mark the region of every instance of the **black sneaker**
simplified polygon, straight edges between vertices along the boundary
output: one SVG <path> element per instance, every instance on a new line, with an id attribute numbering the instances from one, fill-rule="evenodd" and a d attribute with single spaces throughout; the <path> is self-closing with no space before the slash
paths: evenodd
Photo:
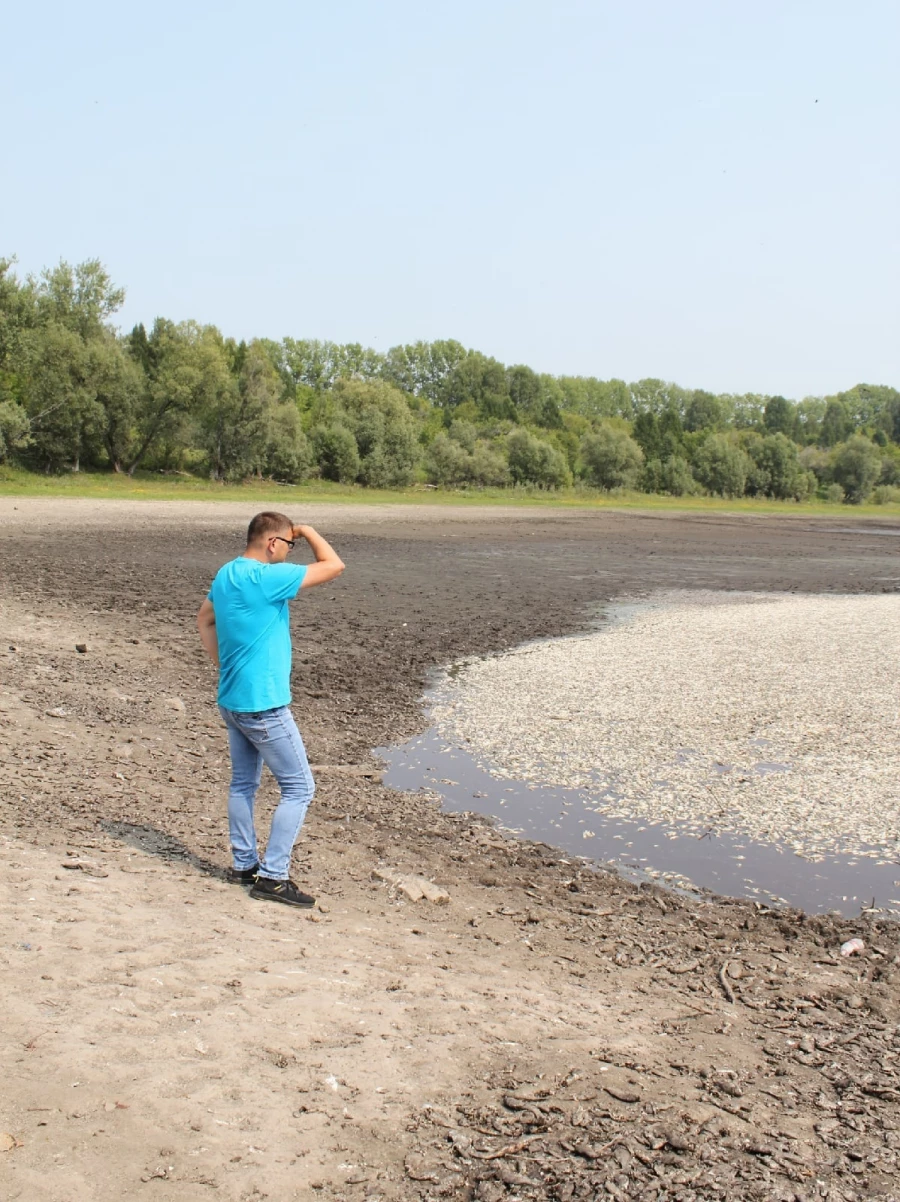
<path id="1" fill-rule="evenodd" d="M 275 880 L 263 877 L 259 877 L 250 892 L 251 897 L 261 900 L 270 900 L 288 905 L 306 908 L 312 908 L 315 904 L 315 898 L 303 892 L 290 880 Z"/>
<path id="2" fill-rule="evenodd" d="M 253 885 L 257 881 L 259 869 L 258 862 L 254 867 L 245 870 L 241 870 L 231 867 L 226 874 L 226 878 L 229 883 L 234 883 L 244 886 Z"/>

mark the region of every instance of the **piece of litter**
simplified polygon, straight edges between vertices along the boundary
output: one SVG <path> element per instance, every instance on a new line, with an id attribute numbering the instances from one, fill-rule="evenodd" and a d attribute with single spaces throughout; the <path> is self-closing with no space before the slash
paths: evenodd
<path id="1" fill-rule="evenodd" d="M 865 949 L 865 943 L 861 938 L 855 937 L 843 943 L 840 948 L 840 954 L 845 957 L 860 953 Z"/>

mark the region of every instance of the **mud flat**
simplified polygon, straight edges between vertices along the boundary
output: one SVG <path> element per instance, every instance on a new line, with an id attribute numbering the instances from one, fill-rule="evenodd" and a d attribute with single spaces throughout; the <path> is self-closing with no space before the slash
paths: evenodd
<path id="1" fill-rule="evenodd" d="M 294 868 L 322 905 L 307 918 L 253 901 L 220 878 L 227 859 L 225 741 L 212 703 L 213 677 L 198 648 L 192 619 L 216 566 L 238 550 L 248 511 L 236 506 L 4 501 L 0 502 L 0 832 L 4 861 L 0 946 L 6 1001 L 0 1062 L 0 1185 L 7 1198 L 86 1199 L 438 1198 L 893 1199 L 900 1151 L 896 927 L 871 913 L 852 920 L 708 898 L 697 901 L 592 868 L 546 843 L 508 839 L 478 816 L 442 813 L 432 797 L 394 790 L 360 773 L 378 771 L 371 751 L 422 731 L 421 692 L 435 667 L 538 639 L 586 632 L 611 599 L 679 588 L 872 596 L 897 589 L 900 544 L 879 525 L 789 520 L 515 510 L 309 509 L 293 516 L 322 527 L 350 566 L 341 581 L 306 597 L 295 613 L 295 707 L 318 773 L 319 790 Z M 450 893 L 448 905 L 409 901 L 395 882 L 406 873 L 425 876 Z M 851 935 L 866 941 L 862 955 L 843 959 L 838 948 Z"/>

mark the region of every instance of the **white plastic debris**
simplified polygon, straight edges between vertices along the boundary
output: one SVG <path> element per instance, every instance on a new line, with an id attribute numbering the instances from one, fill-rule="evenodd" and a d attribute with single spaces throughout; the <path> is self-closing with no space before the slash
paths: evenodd
<path id="1" fill-rule="evenodd" d="M 861 938 L 855 937 L 843 943 L 840 949 L 840 954 L 845 957 L 860 953 L 865 949 L 865 943 Z"/>

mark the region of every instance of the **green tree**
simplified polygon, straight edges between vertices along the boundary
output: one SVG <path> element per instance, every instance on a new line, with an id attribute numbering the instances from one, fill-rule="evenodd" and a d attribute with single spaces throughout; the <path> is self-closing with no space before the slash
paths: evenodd
<path id="1" fill-rule="evenodd" d="M 852 422 L 847 408 L 843 402 L 835 398 L 830 398 L 827 402 L 820 429 L 820 446 L 832 447 L 844 441 L 852 431 Z"/>
<path id="2" fill-rule="evenodd" d="M 564 455 L 554 446 L 537 438 L 525 429 L 515 429 L 508 434 L 506 442 L 510 477 L 515 484 L 535 484 L 541 487 L 556 488 L 566 485 L 571 479 Z"/>
<path id="3" fill-rule="evenodd" d="M 35 284 L 34 293 L 40 322 L 57 324 L 77 335 L 82 341 L 86 341 L 102 332 L 112 315 L 120 309 L 125 300 L 125 290 L 114 286 L 107 271 L 99 261 L 95 259 L 73 266 L 62 260 L 55 268 L 44 270 Z"/>
<path id="4" fill-rule="evenodd" d="M 697 480 L 711 493 L 727 497 L 739 497 L 743 495 L 748 477 L 753 467 L 752 459 L 725 434 L 711 434 L 705 440 L 694 455 L 693 473 Z"/>
<path id="5" fill-rule="evenodd" d="M 538 411 L 541 400 L 541 380 L 537 373 L 529 367 L 522 365 L 516 365 L 507 369 L 507 391 L 519 415 L 524 419 L 533 418 Z"/>
<path id="6" fill-rule="evenodd" d="M 688 402 L 689 396 L 683 389 L 673 383 L 653 378 L 645 378 L 628 386 L 631 398 L 631 410 L 635 415 L 646 410 L 658 414 L 667 409 L 682 410 Z M 626 417 L 631 415 L 623 410 L 618 416 Z"/>
<path id="7" fill-rule="evenodd" d="M 434 402 L 440 402 L 448 376 L 468 353 L 461 343 L 454 340 L 439 340 L 431 343 L 421 341 L 391 348 L 386 354 L 381 374 L 386 381 L 403 392 L 419 397 L 425 397 Z"/>
<path id="8" fill-rule="evenodd" d="M 654 461 L 660 461 L 662 453 L 662 440 L 660 430 L 659 420 L 655 412 L 648 410 L 644 410 L 635 417 L 632 430 L 632 436 L 640 447 L 647 463 Z"/>
<path id="9" fill-rule="evenodd" d="M 278 402 L 269 408 L 260 470 L 264 474 L 280 481 L 297 484 L 309 475 L 313 460 L 312 449 L 302 427 L 296 404 L 289 402 Z"/>
<path id="10" fill-rule="evenodd" d="M 561 376 L 556 379 L 563 398 L 560 408 L 568 412 L 589 418 L 608 418 L 617 416 L 629 419 L 633 416 L 634 410 L 631 389 L 624 381 L 616 379 L 605 381 L 590 377 Z"/>
<path id="11" fill-rule="evenodd" d="M 33 293 L 33 281 L 20 282 L 12 270 L 13 259 L 0 259 L 0 401 L 18 402 L 23 406 L 27 401 L 23 375 L 24 367 L 24 340 L 27 332 L 36 322 L 36 312 Z"/>
<path id="12" fill-rule="evenodd" d="M 434 439 L 426 451 L 424 465 L 428 480 L 435 484 L 445 486 L 459 485 L 471 481 L 473 474 L 473 456 L 458 442 L 442 431 Z"/>
<path id="13" fill-rule="evenodd" d="M 872 429 L 881 428 L 888 432 L 892 423 L 892 409 L 900 400 L 900 393 L 894 388 L 882 385 L 857 384 L 852 388 L 837 395 L 837 399 L 845 406 L 853 429 Z"/>
<path id="14" fill-rule="evenodd" d="M 499 452 L 484 441 L 478 441 L 472 455 L 471 477 L 472 483 L 485 487 L 501 487 L 510 483 L 510 471 L 507 461 Z M 559 476 L 557 463 L 553 469 L 564 484 L 567 482 L 566 476 Z"/>
<path id="15" fill-rule="evenodd" d="M 14 451 L 24 449 L 30 440 L 30 425 L 27 415 L 22 407 L 14 401 L 0 401 L 0 463 L 7 462 Z"/>
<path id="16" fill-rule="evenodd" d="M 782 432 L 762 437 L 756 436 L 746 444 L 746 450 L 754 462 L 755 468 L 750 475 L 754 492 L 778 499 L 797 499 L 806 494 L 807 488 L 804 470 L 801 465 L 797 446 Z"/>
<path id="17" fill-rule="evenodd" d="M 478 435 L 476 424 L 462 420 L 454 419 L 451 423 L 448 431 L 449 437 L 470 453 L 474 452 Z"/>
<path id="18" fill-rule="evenodd" d="M 832 471 L 834 481 L 843 488 L 847 502 L 857 504 L 863 501 L 867 498 L 878 479 L 882 469 L 882 455 L 878 448 L 865 436 L 857 434 L 835 449 Z"/>
<path id="19" fill-rule="evenodd" d="M 25 288 L 17 287 L 5 270 L 0 295 L 3 318 L 0 322 L 0 353 L 8 362 L 0 364 L 4 395 L 14 395 L 26 409 L 30 428 L 29 453 L 46 470 L 59 470 L 65 466 L 76 470 L 102 453 L 103 401 L 111 386 L 109 366 L 116 358 L 115 338 L 107 322 L 123 302 L 125 292 L 113 286 L 108 274 L 96 259 L 74 266 L 64 262 L 28 280 Z"/>
<path id="20" fill-rule="evenodd" d="M 663 410 L 658 417 L 658 428 L 660 444 L 660 453 L 664 459 L 674 456 L 683 456 L 684 444 L 684 430 L 680 415 L 674 407 L 670 407 Z"/>
<path id="21" fill-rule="evenodd" d="M 305 386 L 318 393 L 332 389 L 339 379 L 375 380 L 381 375 L 384 369 L 385 358 L 377 352 L 358 343 L 340 344 L 325 340 L 297 340 L 287 337 L 282 342 L 280 360 L 277 366 L 285 372 L 296 386 Z"/>
<path id="22" fill-rule="evenodd" d="M 194 415 L 200 446 L 206 452 L 210 478 L 220 481 L 241 479 L 257 471 L 264 454 L 268 430 L 269 407 L 274 398 L 264 370 L 236 373 L 231 369 L 240 365 L 245 356 L 233 354 L 236 348 L 227 344 L 215 326 L 200 329 L 198 340 L 193 345 L 193 367 L 198 376 L 194 398 Z"/>
<path id="23" fill-rule="evenodd" d="M 796 405 L 796 421 L 793 433 L 794 440 L 805 446 L 819 443 L 822 423 L 826 408 L 826 403 L 823 397 L 806 397 Z"/>
<path id="24" fill-rule="evenodd" d="M 796 421 L 796 413 L 795 408 L 784 396 L 772 396 L 766 403 L 764 413 L 764 424 L 767 430 L 772 433 L 780 433 L 788 437 L 793 437 Z"/>
<path id="25" fill-rule="evenodd" d="M 141 365 L 130 356 L 121 340 L 107 331 L 104 336 L 91 339 L 87 347 L 87 373 L 100 410 L 98 417 L 99 434 L 110 466 L 118 473 L 130 459 L 136 442 L 136 425 L 140 408 L 146 389 L 146 378 Z"/>
<path id="26" fill-rule="evenodd" d="M 509 383 L 504 365 L 478 352 L 471 352 L 461 359 L 445 379 L 438 401 L 443 408 L 454 409 L 468 402 L 473 403 L 482 419 L 498 419 L 517 420 L 516 407 L 509 393 Z"/>
<path id="27" fill-rule="evenodd" d="M 608 490 L 619 487 L 632 487 L 636 485 L 643 460 L 643 453 L 639 444 L 624 431 L 603 423 L 595 433 L 586 435 L 581 441 L 580 454 L 585 478 L 596 487 Z"/>
<path id="28" fill-rule="evenodd" d="M 716 430 L 721 426 L 723 418 L 723 407 L 718 397 L 702 390 L 696 390 L 691 393 L 685 409 L 684 428 L 689 432 L 696 432 L 710 430 Z"/>
<path id="29" fill-rule="evenodd" d="M 148 456 L 167 443 L 188 446 L 199 421 L 201 409 L 206 409 L 204 440 L 209 445 L 216 422 L 213 412 L 217 389 L 231 389 L 234 385 L 221 337 L 213 327 L 203 327 L 194 322 L 175 323 L 158 317 L 148 337 L 142 326 L 136 327 L 125 341 L 130 354 L 145 369 L 145 385 L 137 408 L 133 446 L 124 468 L 131 476 Z"/>
<path id="30" fill-rule="evenodd" d="M 359 473 L 360 461 L 357 445 L 353 433 L 345 426 L 335 422 L 315 427 L 312 434 L 312 445 L 313 455 L 323 478 L 342 483 L 349 483 L 355 481 Z"/>
<path id="31" fill-rule="evenodd" d="M 83 339 L 73 330 L 55 321 L 47 321 L 29 332 L 23 352 L 26 404 L 30 429 L 29 456 L 47 472 L 56 472 L 66 467 L 77 471 L 96 442 L 102 419 L 102 411 L 91 388 L 87 349 Z"/>
<path id="32" fill-rule="evenodd" d="M 764 427 L 764 411 L 767 398 L 760 395 L 751 394 L 725 394 L 719 398 L 722 403 L 727 406 L 731 416 L 731 426 L 736 429 L 760 429 Z"/>
<path id="33" fill-rule="evenodd" d="M 517 365 L 507 370 L 509 396 L 513 403 L 519 420 L 550 429 L 559 429 L 563 425 L 561 409 L 565 402 L 564 394 L 557 381 L 550 375 L 539 375 L 527 366 Z"/>
<path id="34" fill-rule="evenodd" d="M 359 478 L 362 483 L 374 487 L 402 487 L 412 480 L 419 457 L 418 430 L 403 393 L 381 380 L 368 382 L 342 379 L 334 387 L 333 396 L 341 411 L 344 423 L 353 432 L 360 457 Z"/>
<path id="35" fill-rule="evenodd" d="M 660 491 L 675 496 L 692 495 L 698 491 L 697 483 L 694 478 L 688 461 L 681 455 L 671 455 L 662 464 L 660 476 Z"/>

